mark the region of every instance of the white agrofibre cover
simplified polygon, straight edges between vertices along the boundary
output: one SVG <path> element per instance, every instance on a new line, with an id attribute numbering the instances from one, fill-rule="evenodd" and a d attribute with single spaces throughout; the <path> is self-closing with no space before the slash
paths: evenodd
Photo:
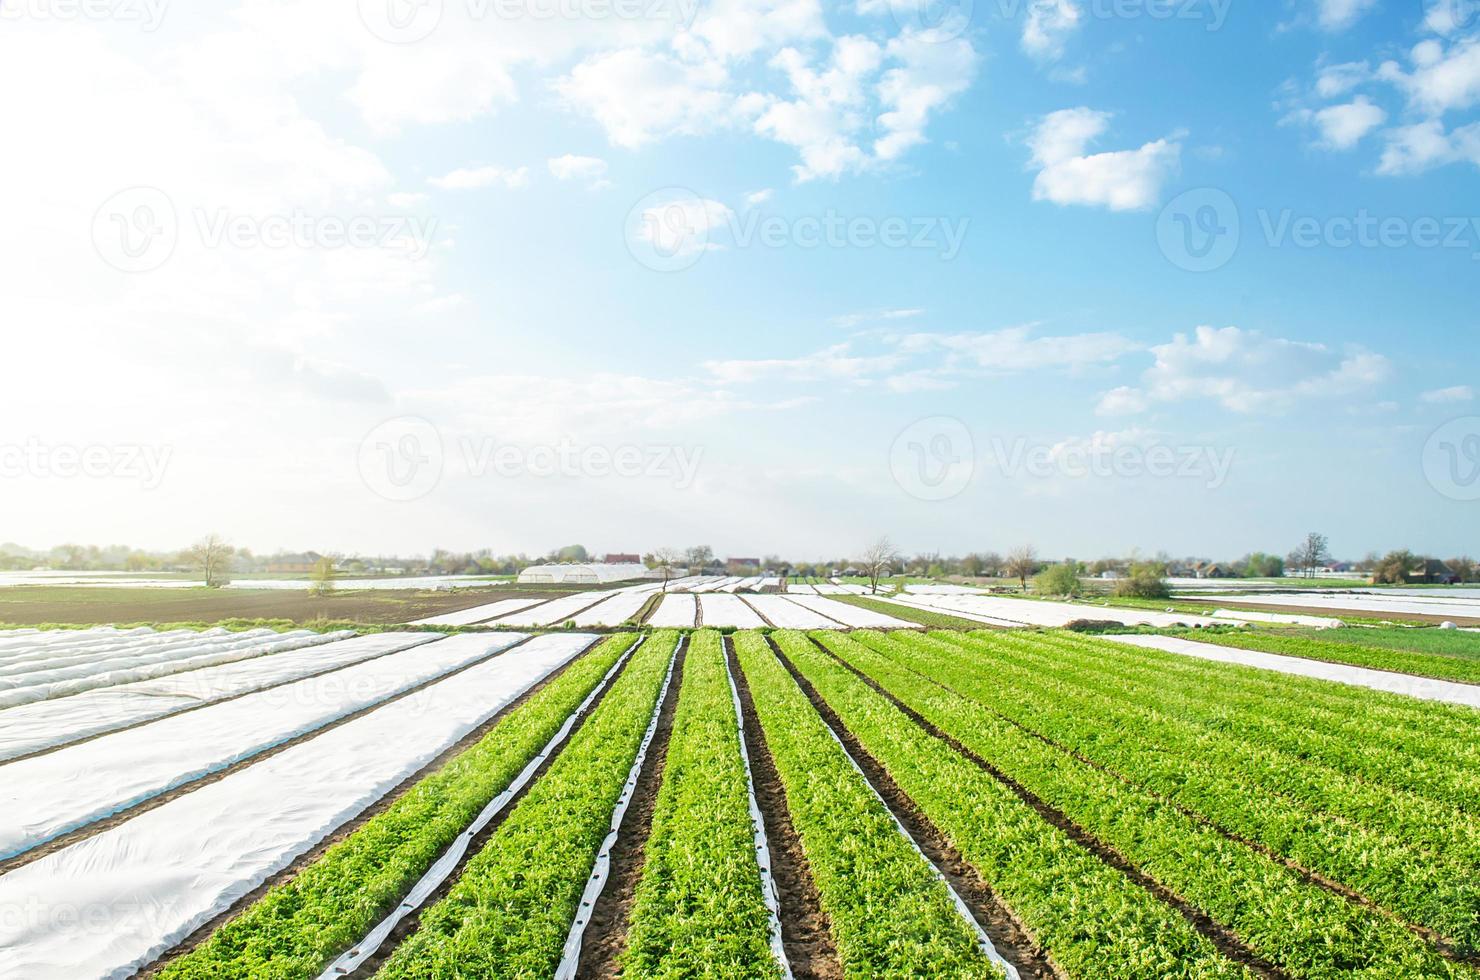
<path id="1" fill-rule="evenodd" d="M 18 706 L 0 712 L 0 762 L 67 743 L 325 671 L 329 671 L 440 638 L 438 633 L 388 633 L 354 637 L 347 633 L 324 634 L 328 643 L 269 654 L 224 665 L 181 673 L 162 678 L 88 691 L 77 695 Z"/>
<path id="2" fill-rule="evenodd" d="M 414 621 L 409 625 L 455 626 L 463 626 L 476 624 L 531 607 L 545 601 L 544 599 L 504 599 L 466 609 Z"/>
<path id="3" fill-rule="evenodd" d="M 290 863 L 591 644 L 591 635 L 565 634 L 535 638 L 512 655 L 499 656 L 431 686 L 418 697 L 395 702 L 94 836 L 45 856 L 0 877 L 0 908 L 16 911 L 0 918 L 1 976 L 37 980 L 128 977 Z"/>
<path id="4" fill-rule="evenodd" d="M 623 591 L 604 600 L 594 607 L 576 615 L 574 620 L 577 627 L 620 626 L 638 613 L 648 601 L 653 590 L 645 589 L 640 591 Z"/>
<path id="5" fill-rule="evenodd" d="M 731 594 L 707 594 L 699 597 L 702 614 L 702 621 L 705 626 L 745 628 L 757 628 L 765 626 L 765 622 L 741 597 Z"/>
<path id="6" fill-rule="evenodd" d="M 189 638 L 172 640 L 163 652 L 132 653 L 119 657 L 108 655 L 97 663 L 17 674 L 0 681 L 0 708 L 78 694 L 89 690 L 155 678 L 260 656 L 266 653 L 325 642 L 322 635 L 306 631 L 280 635 L 270 630 L 254 630 L 235 634 L 212 631 Z"/>
<path id="7" fill-rule="evenodd" d="M 836 628 L 840 625 L 838 621 L 827 617 L 783 595 L 771 594 L 757 594 L 745 598 L 764 618 L 777 627 L 800 629 L 819 629 Z"/>
<path id="8" fill-rule="evenodd" d="M 0 767 L 0 804 L 7 816 L 0 828 L 0 858 L 7 858 L 281 744 L 507 648 L 525 637 L 521 634 L 485 634 L 453 637 L 355 666 L 152 723 Z"/>
<path id="9" fill-rule="evenodd" d="M 547 601 L 500 617 L 493 622 L 500 626 L 528 627 L 557 626 L 571 620 L 581 611 L 600 602 L 611 593 L 603 592 L 582 592 Z"/>
<path id="10" fill-rule="evenodd" d="M 670 594 L 662 598 L 661 602 L 648 621 L 647 625 L 657 627 L 691 627 L 695 625 L 697 613 L 697 597 L 691 594 Z"/>
<path id="11" fill-rule="evenodd" d="M 849 627 L 858 628 L 913 628 L 915 624 L 867 609 L 858 607 L 821 596 L 797 596 L 792 600 L 814 611 L 824 615 Z"/>

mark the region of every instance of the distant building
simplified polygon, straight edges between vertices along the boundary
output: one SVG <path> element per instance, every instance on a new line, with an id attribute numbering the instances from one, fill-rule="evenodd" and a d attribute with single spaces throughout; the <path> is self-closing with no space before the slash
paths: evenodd
<path id="1" fill-rule="evenodd" d="M 762 561 L 758 558 L 740 557 L 732 557 L 726 559 L 726 570 L 732 575 L 736 575 L 746 570 L 759 569 Z"/>
<path id="2" fill-rule="evenodd" d="M 316 564 L 322 559 L 322 555 L 311 551 L 304 553 L 286 554 L 273 556 L 267 560 L 265 569 L 268 573 L 287 574 L 312 572 Z"/>
<path id="3" fill-rule="evenodd" d="M 614 565 L 629 564 L 641 564 L 641 556 L 637 554 L 619 553 L 612 553 L 604 556 L 603 563 Z"/>

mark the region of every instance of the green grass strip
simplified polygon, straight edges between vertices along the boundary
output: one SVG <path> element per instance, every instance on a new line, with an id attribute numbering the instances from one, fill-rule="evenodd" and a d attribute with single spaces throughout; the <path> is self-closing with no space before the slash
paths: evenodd
<path id="1" fill-rule="evenodd" d="M 910 622 L 933 628 L 963 630 L 978 630 L 982 628 L 982 623 L 947 614 L 930 611 L 898 603 L 883 601 L 869 596 L 849 595 L 829 595 L 828 598 Z"/>
<path id="2" fill-rule="evenodd" d="M 778 643 L 863 745 L 1022 922 L 1067 976 L 1084 979 L 1110 977 L 1137 980 L 1231 978 L 1249 975 L 1223 955 L 1176 912 L 1045 821 L 1007 787 L 922 728 L 852 674 L 819 652 L 799 633 L 777 634 Z"/>
<path id="3" fill-rule="evenodd" d="M 623 965 L 623 977 L 750 979 L 781 976 L 770 948 L 769 913 L 763 898 L 748 803 L 747 780 L 720 634 L 706 629 L 693 635 L 686 657 L 683 683 L 640 881 L 633 906 Z"/>
<path id="4" fill-rule="evenodd" d="M 819 634 L 826 644 L 920 714 L 1112 848 L 1157 881 L 1237 934 L 1247 947 L 1294 978 L 1381 977 L 1390 979 L 1475 977 L 1474 972 L 1441 958 L 1431 947 L 1398 924 L 1302 880 L 1295 872 L 1242 844 L 1226 838 L 1151 795 L 1081 763 L 991 714 L 977 703 L 952 692 L 888 657 L 836 634 Z M 975 692 L 994 683 L 989 673 L 961 668 L 931 657 L 928 667 L 942 681 L 959 690 Z"/>
<path id="5" fill-rule="evenodd" d="M 159 975 L 169 980 L 241 978 L 277 980 L 315 977 L 338 955 L 365 936 L 396 904 L 490 800 L 500 793 L 542 748 L 636 638 L 618 634 L 572 663 L 567 669 L 500 722 L 478 742 L 417 783 L 406 794 L 287 881 L 275 887 L 190 952 L 171 963 Z"/>
<path id="6" fill-rule="evenodd" d="M 947 887 L 899 831 L 890 814 L 853 767 L 816 710 L 757 633 L 746 633 L 735 636 L 735 650 L 746 678 L 765 737 L 787 797 L 787 805 L 834 937 L 844 974 L 851 979 L 922 977 L 985 978 L 1002 976 L 977 945 L 976 935 L 955 910 Z"/>
<path id="7" fill-rule="evenodd" d="M 478 853 L 470 859 L 444 899 L 426 910 L 416 931 L 399 946 L 375 976 L 411 980 L 552 976 L 559 963 L 565 942 L 601 844 L 609 832 L 612 813 L 652 717 L 678 638 L 671 632 L 653 635 L 636 653 L 624 672 L 551 766 Z"/>

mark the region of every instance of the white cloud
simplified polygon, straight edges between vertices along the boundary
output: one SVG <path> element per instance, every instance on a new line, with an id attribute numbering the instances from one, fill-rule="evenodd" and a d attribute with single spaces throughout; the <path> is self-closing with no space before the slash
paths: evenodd
<path id="1" fill-rule="evenodd" d="M 1424 172 L 1435 167 L 1457 162 L 1468 162 L 1480 167 L 1480 123 L 1474 123 L 1449 133 L 1439 119 L 1392 129 L 1385 132 L 1386 145 L 1378 167 L 1378 173 L 1391 176 L 1410 175 Z"/>
<path id="2" fill-rule="evenodd" d="M 721 202 L 703 198 L 677 198 L 645 209 L 634 229 L 637 238 L 662 256 L 673 257 L 720 249 L 724 246 L 711 240 L 715 231 L 729 226 L 735 213 Z"/>
<path id="3" fill-rule="evenodd" d="M 528 168 L 522 167 L 513 170 L 494 166 L 482 166 L 474 168 L 458 168 L 443 176 L 430 178 L 428 182 L 431 186 L 444 190 L 466 190 L 479 189 L 500 185 L 508 189 L 520 189 L 528 186 Z"/>
<path id="4" fill-rule="evenodd" d="M 763 50 L 776 48 L 795 42 L 820 40 L 828 36 L 820 3 L 816 0 L 714 0 L 705 4 L 690 31 L 676 37 L 674 48 L 685 55 L 714 56 L 726 61 L 747 57 Z"/>
<path id="5" fill-rule="evenodd" d="M 1350 27 L 1368 11 L 1376 5 L 1377 0 L 1316 0 L 1318 24 L 1324 29 L 1330 31 L 1340 31 Z"/>
<path id="6" fill-rule="evenodd" d="M 893 370 L 900 362 L 900 357 L 894 354 L 863 356 L 853 354 L 845 342 L 799 358 L 746 360 L 714 360 L 705 362 L 704 367 L 720 383 L 750 383 L 768 380 L 803 382 L 833 381 L 838 382 L 867 383 L 873 375 Z"/>
<path id="7" fill-rule="evenodd" d="M 1082 12 L 1075 0 L 1032 0 L 1024 25 L 1021 41 L 1023 50 L 1034 57 L 1045 60 L 1055 60 L 1063 56 L 1065 40 L 1081 26 Z"/>
<path id="8" fill-rule="evenodd" d="M 868 99 L 865 84 L 883 63 L 884 49 L 866 37 L 841 37 L 833 47 L 829 60 L 819 69 L 813 67 L 807 55 L 795 48 L 785 48 L 772 58 L 769 66 L 786 74 L 794 99 L 763 98 L 764 107 L 754 122 L 755 132 L 798 149 L 802 162 L 792 169 L 799 183 L 822 177 L 831 178 L 866 167 L 870 159 L 857 143 L 857 134 L 867 125 Z"/>
<path id="9" fill-rule="evenodd" d="M 766 188 L 751 192 L 745 195 L 745 202 L 747 206 L 754 207 L 769 202 L 774 196 L 774 191 L 770 188 Z"/>
<path id="10" fill-rule="evenodd" d="M 1181 143 L 1165 139 L 1147 143 L 1140 149 L 1086 154 L 1086 150 L 1108 129 L 1111 114 L 1082 107 L 1055 112 L 1043 118 L 1028 140 L 1033 164 L 1040 168 L 1034 184 L 1033 199 L 1050 201 L 1056 204 L 1102 206 L 1116 211 L 1145 209 L 1158 202 L 1164 182 L 1180 169 Z"/>
<path id="11" fill-rule="evenodd" d="M 411 208 L 429 201 L 429 195 L 421 192 L 395 192 L 387 195 L 387 201 L 392 207 L 401 208 Z"/>
<path id="12" fill-rule="evenodd" d="M 551 158 L 547 161 L 549 172 L 557 179 L 563 181 L 578 180 L 585 181 L 593 190 L 610 186 L 610 182 L 605 179 L 608 168 L 607 162 L 601 158 L 566 154 L 559 157 Z"/>
<path id="13" fill-rule="evenodd" d="M 1480 102 L 1480 36 L 1470 36 L 1446 47 L 1443 42 L 1433 39 L 1425 40 L 1414 46 L 1410 53 L 1412 71 L 1405 72 L 1397 62 L 1384 62 L 1378 69 L 1378 77 L 1395 85 L 1408 96 L 1411 109 L 1434 117 L 1452 111 L 1469 108 Z"/>
<path id="14" fill-rule="evenodd" d="M 1110 363 L 1140 347 L 1121 335 L 1110 333 L 1093 333 L 1053 336 L 1036 336 L 1032 327 L 1021 326 L 988 332 L 947 334 L 935 333 L 916 333 L 903 338 L 902 349 L 912 352 L 942 350 L 952 355 L 956 362 L 984 372 L 1004 373 L 1053 368 L 1077 369 Z"/>
<path id="15" fill-rule="evenodd" d="M 1320 134 L 1320 141 L 1323 146 L 1337 150 L 1348 150 L 1353 148 L 1368 134 L 1386 121 L 1387 113 L 1364 96 L 1359 96 L 1350 103 L 1327 107 L 1314 113 L 1312 119 Z"/>
<path id="16" fill-rule="evenodd" d="M 1101 414 L 1131 414 L 1147 410 L 1154 405 L 1206 399 L 1237 413 L 1276 413 L 1286 411 L 1305 400 L 1357 396 L 1387 379 L 1392 368 L 1386 357 L 1359 349 L 1337 352 L 1322 344 L 1267 337 L 1257 331 L 1199 326 L 1192 337 L 1178 333 L 1170 343 L 1152 348 L 1156 363 L 1144 373 L 1140 388 L 1119 387 L 1103 395 L 1097 410 Z"/>
<path id="17" fill-rule="evenodd" d="M 555 88 L 569 107 L 587 114 L 600 124 L 613 144 L 630 150 L 670 135 L 707 133 L 734 123 L 737 104 L 736 96 L 729 91 L 730 79 L 727 71 L 719 61 L 685 62 L 668 55 L 635 47 L 591 56 L 555 83 Z"/>
<path id="18" fill-rule="evenodd" d="M 412 314 L 420 316 L 430 316 L 441 315 L 452 312 L 465 306 L 467 302 L 466 296 L 460 293 L 452 293 L 423 301 L 412 308 Z"/>
<path id="19" fill-rule="evenodd" d="M 1316 83 L 1316 93 L 1323 98 L 1338 98 L 1372 78 L 1372 70 L 1369 62 L 1361 61 L 1326 66 L 1319 71 Z"/>
<path id="20" fill-rule="evenodd" d="M 1461 385 L 1423 392 L 1420 399 L 1427 404 L 1449 404 L 1469 402 L 1475 400 L 1475 389 L 1468 385 Z"/>
<path id="21" fill-rule="evenodd" d="M 906 150 L 926 142 L 925 129 L 931 116 L 968 88 L 975 73 L 976 54 L 970 43 L 961 38 L 946 40 L 915 32 L 906 32 L 890 41 L 886 54 L 899 65 L 885 71 L 878 85 L 879 101 L 884 110 L 876 119 L 881 136 L 874 143 L 874 154 L 879 160 L 890 161 L 899 158 Z"/>
<path id="22" fill-rule="evenodd" d="M 1474 0 L 1426 0 L 1425 6 L 1427 10 L 1424 26 L 1435 33 L 1447 36 L 1472 23 L 1475 13 Z"/>

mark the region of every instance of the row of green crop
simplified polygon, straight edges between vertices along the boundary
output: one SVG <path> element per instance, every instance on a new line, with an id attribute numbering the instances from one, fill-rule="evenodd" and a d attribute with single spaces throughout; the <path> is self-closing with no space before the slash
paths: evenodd
<path id="1" fill-rule="evenodd" d="M 1316 763 L 1379 786 L 1424 797 L 1443 807 L 1480 808 L 1480 760 L 1469 761 L 1477 750 L 1421 721 L 1389 718 L 1360 701 L 1360 693 L 1380 695 L 1357 687 L 1358 698 L 1339 713 L 1310 707 L 1305 690 L 1281 685 L 1249 674 L 1270 674 L 1248 668 L 1207 662 L 1176 654 L 1058 634 L 1044 634 L 1039 638 L 979 633 L 974 639 L 1019 656 L 1036 669 L 1059 670 L 1071 683 L 1088 683 L 1131 704 L 1150 705 L 1212 731 L 1235 735 L 1306 764 Z M 948 642 L 962 642 L 956 635 L 941 633 L 938 637 Z M 1199 667 L 1190 673 L 1182 669 L 1188 660 Z"/>
<path id="2" fill-rule="evenodd" d="M 1218 707 L 1215 724 L 1200 724 L 1166 697 L 1166 681 L 1149 679 L 1140 683 L 1106 680 L 1096 672 L 1098 650 L 1069 650 L 1050 638 L 988 637 L 961 638 L 948 634 L 934 634 L 925 641 L 944 651 L 966 651 L 976 666 L 987 657 L 992 669 L 1010 672 L 1017 684 L 1041 693 L 1045 685 L 1054 685 L 1055 697 L 1094 706 L 1094 715 L 1136 728 L 1140 738 L 1164 751 L 1197 756 L 1197 763 L 1222 767 L 1224 777 L 1255 785 L 1258 793 L 1274 793 L 1298 802 L 1309 811 L 1336 814 L 1343 822 L 1390 832 L 1398 838 L 1434 849 L 1449 859 L 1460 854 L 1480 855 L 1480 832 L 1461 804 L 1380 783 L 1363 772 L 1355 774 L 1276 745 L 1265 733 L 1270 720 L 1289 710 L 1287 702 L 1267 700 L 1250 708 Z M 1288 725 L 1283 737 L 1292 743 L 1302 730 L 1299 722 Z M 1044 710 L 1043 702 L 1029 698 L 1019 700 L 1025 710 Z M 1216 702 L 1219 696 L 1215 689 L 1202 695 Z"/>
<path id="3" fill-rule="evenodd" d="M 720 635 L 711 629 L 694 634 L 686 654 L 684 675 L 662 780 L 629 925 L 623 965 L 623 976 L 672 978 L 702 976 L 743 980 L 781 975 L 770 947 L 770 917 L 762 891 L 749 806 L 748 781 Z"/>
<path id="4" fill-rule="evenodd" d="M 1290 636 L 1268 631 L 1200 634 L 1195 638 L 1225 646 L 1406 673 L 1475 684 L 1480 682 L 1480 660 L 1367 646 L 1360 643 L 1364 629 L 1354 628 L 1338 631 L 1339 637 Z"/>
<path id="5" fill-rule="evenodd" d="M 554 973 L 617 802 L 661 694 L 678 638 L 673 633 L 652 636 L 635 654 L 623 674 L 543 776 L 476 855 L 469 860 L 445 897 L 423 913 L 419 926 L 394 952 L 376 976 L 420 980 L 447 978 L 547 977 Z"/>
<path id="6" fill-rule="evenodd" d="M 1361 973 L 1388 978 L 1473 977 L 1472 971 L 1442 959 L 1429 945 L 1378 912 L 1353 904 L 1303 879 L 1297 873 L 1253 849 L 1227 838 L 1153 795 L 1072 758 L 894 659 L 841 636 L 823 635 L 827 647 L 870 676 L 906 704 L 1103 842 L 1172 892 L 1236 934 L 1248 949 L 1294 978 L 1327 978 Z M 932 657 L 930 672 L 956 689 L 982 684 L 983 671 Z"/>
<path id="7" fill-rule="evenodd" d="M 272 889 L 193 950 L 162 969 L 161 976 L 170 980 L 240 978 L 313 978 L 337 955 L 354 944 L 388 913 L 488 802 L 502 792 L 553 736 L 635 640 L 632 635 L 612 637 L 573 664 L 494 727 L 484 738 L 431 774 L 288 881 Z"/>
<path id="8" fill-rule="evenodd" d="M 1002 976 L 978 946 L 974 932 L 958 914 L 946 886 L 898 829 L 885 806 L 874 796 L 814 708 L 767 647 L 765 639 L 753 632 L 736 635 L 735 649 L 787 799 L 787 805 L 831 929 L 845 977 L 854 978 L 919 977 L 927 964 L 931 975 L 965 978 Z"/>
<path id="9" fill-rule="evenodd" d="M 974 656 L 942 644 L 912 643 L 875 634 L 858 636 L 860 642 L 922 675 L 944 682 L 947 669 L 967 679 L 953 689 L 1123 777 L 1127 781 L 1193 811 L 1221 829 L 1253 841 L 1355 889 L 1409 921 L 1435 929 L 1467 949 L 1475 944 L 1480 885 L 1474 873 L 1480 854 L 1472 830 L 1456 823 L 1439 829 L 1469 848 L 1428 848 L 1406 837 L 1387 811 L 1348 807 L 1348 815 L 1333 815 L 1350 796 L 1367 795 L 1377 802 L 1384 794 L 1358 783 L 1313 779 L 1305 766 L 1262 760 L 1258 747 L 1193 729 L 1155 711 L 1127 711 L 1090 692 L 1020 668 L 993 649 Z M 1292 796 L 1295 785 L 1316 791 L 1309 804 Z M 980 681 L 982 663 L 989 663 L 990 684 Z"/>
<path id="10" fill-rule="evenodd" d="M 778 645 L 813 684 L 851 732 L 1014 913 L 1065 976 L 1076 979 L 1114 977 L 1126 980 L 1238 977 L 1249 974 L 1225 957 L 1178 913 L 1082 847 L 1044 819 L 1007 787 L 943 742 L 930 735 L 864 683 L 818 651 L 799 633 L 778 634 Z"/>

